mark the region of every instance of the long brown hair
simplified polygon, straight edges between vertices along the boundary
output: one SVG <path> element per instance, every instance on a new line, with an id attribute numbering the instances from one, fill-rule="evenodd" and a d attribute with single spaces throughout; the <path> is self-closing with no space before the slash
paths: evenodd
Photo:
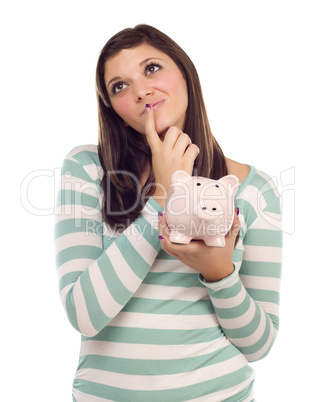
<path id="1" fill-rule="evenodd" d="M 134 48 L 144 43 L 152 46 L 168 55 L 174 61 L 181 72 L 186 82 L 188 95 L 188 104 L 183 131 L 191 137 L 192 142 L 199 147 L 200 153 L 195 161 L 193 174 L 214 179 L 218 179 L 227 174 L 226 162 L 222 151 L 211 131 L 207 115 L 198 74 L 192 62 L 185 52 L 171 38 L 152 26 L 142 24 L 132 28 L 127 28 L 117 33 L 106 43 L 101 52 L 98 60 L 96 72 L 96 86 L 98 109 L 99 132 L 98 143 L 98 152 L 101 165 L 104 171 L 104 175 L 101 182 L 101 187 L 104 193 L 102 211 L 104 221 L 113 229 L 119 227 L 123 229 L 130 225 L 139 215 L 143 207 L 143 195 L 147 197 L 153 194 L 155 189 L 154 182 L 154 173 L 151 168 L 149 176 L 143 187 L 139 185 L 144 166 L 147 161 L 151 161 L 151 151 L 143 136 L 132 128 L 125 125 L 123 121 L 112 108 L 104 80 L 106 61 L 124 49 Z M 143 188 L 147 189 L 146 194 L 143 194 Z"/>

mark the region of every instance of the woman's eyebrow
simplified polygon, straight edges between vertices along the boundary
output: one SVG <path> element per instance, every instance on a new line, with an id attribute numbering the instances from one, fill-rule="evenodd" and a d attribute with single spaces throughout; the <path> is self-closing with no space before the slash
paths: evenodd
<path id="1" fill-rule="evenodd" d="M 140 68 L 141 67 L 146 64 L 149 60 L 155 59 L 159 60 L 163 60 L 163 59 L 156 57 L 150 57 L 148 58 L 147 58 L 141 62 L 139 64 Z M 109 86 L 111 82 L 122 79 L 120 76 L 117 76 L 113 78 L 108 82 L 107 87 Z"/>

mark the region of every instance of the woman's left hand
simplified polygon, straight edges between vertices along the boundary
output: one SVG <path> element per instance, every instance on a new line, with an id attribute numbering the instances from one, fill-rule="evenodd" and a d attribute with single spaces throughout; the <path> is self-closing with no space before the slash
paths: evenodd
<path id="1" fill-rule="evenodd" d="M 219 247 L 207 246 L 203 240 L 192 240 L 189 244 L 185 245 L 172 243 L 169 240 L 169 232 L 164 214 L 160 219 L 159 224 L 159 235 L 163 237 L 161 240 L 161 246 L 163 250 L 171 256 L 175 257 L 188 266 L 202 274 L 206 282 L 216 282 L 230 275 L 234 270 L 234 266 L 232 262 L 232 255 L 240 228 L 240 220 L 235 210 L 234 220 L 231 228 L 225 238 L 226 243 L 224 247 Z"/>

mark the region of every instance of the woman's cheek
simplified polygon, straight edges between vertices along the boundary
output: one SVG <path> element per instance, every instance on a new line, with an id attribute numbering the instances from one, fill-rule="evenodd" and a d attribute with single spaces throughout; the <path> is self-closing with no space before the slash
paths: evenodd
<path id="1" fill-rule="evenodd" d="M 121 117 L 124 122 L 126 126 L 129 126 L 140 133 L 144 134 L 144 118 L 141 119 L 140 115 L 139 114 L 139 108 L 135 109 L 133 106 L 133 103 L 125 99 L 119 99 L 119 101 L 113 102 L 112 101 L 112 106 L 116 113 Z"/>
<path id="2" fill-rule="evenodd" d="M 125 121 L 129 120 L 130 111 L 131 109 L 128 100 L 122 98 L 116 101 L 112 102 L 112 104 L 113 108 L 118 115 Z"/>
<path id="3" fill-rule="evenodd" d="M 165 74 L 162 76 L 156 81 L 155 86 L 158 89 L 162 92 L 163 92 L 168 94 L 174 90 L 172 89 L 178 85 L 175 81 L 174 83 L 174 78 L 177 82 L 176 77 L 175 77 L 171 74 Z"/>
<path id="4" fill-rule="evenodd" d="M 166 93 L 170 95 L 173 94 L 173 95 L 178 94 L 182 91 L 186 89 L 186 83 L 180 72 L 176 72 L 169 72 L 160 76 L 158 80 L 156 82 L 156 88 L 157 88 Z"/>

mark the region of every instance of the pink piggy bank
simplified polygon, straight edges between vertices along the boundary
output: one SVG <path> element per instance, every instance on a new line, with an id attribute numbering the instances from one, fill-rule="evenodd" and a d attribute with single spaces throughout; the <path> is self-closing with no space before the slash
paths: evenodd
<path id="1" fill-rule="evenodd" d="M 231 228 L 234 218 L 234 198 L 239 186 L 239 181 L 237 177 L 233 175 L 228 175 L 218 180 L 214 180 L 202 177 L 192 176 L 181 170 L 176 170 L 172 176 L 171 184 L 171 188 L 167 195 L 165 206 L 165 216 L 170 232 L 169 238 L 171 242 L 176 243 L 187 244 L 193 239 L 202 239 L 207 246 L 225 247 L 225 236 Z"/>

